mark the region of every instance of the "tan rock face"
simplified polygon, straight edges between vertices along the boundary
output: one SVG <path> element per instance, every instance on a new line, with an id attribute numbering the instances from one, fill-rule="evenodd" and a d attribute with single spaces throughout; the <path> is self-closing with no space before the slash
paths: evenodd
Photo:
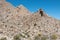
<path id="1" fill-rule="evenodd" d="M 47 39 L 47 40 L 52 40 L 51 36 L 54 34 L 53 38 L 55 38 L 56 40 L 60 40 L 59 38 L 60 38 L 60 21 L 56 19 L 53 18 L 48 16 L 48 15 L 43 12 L 43 10 L 40 9 L 40 10 L 37 11 L 36 13 L 33 14 L 27 10 L 23 5 L 21 5 L 17 7 L 16 8 L 12 6 L 11 4 L 9 4 L 8 2 L 5 2 L 5 0 L 0 0 L 0 38 L 5 37 L 7 38 L 7 40 L 13 40 L 13 38 L 15 35 L 19 34 L 18 38 L 19 38 L 19 40 L 41 40 L 43 38 Z M 57 35 L 57 37 L 56 36 Z M 19 37 L 19 36 L 21 36 Z M 36 37 L 38 37 L 36 38 Z M 46 38 L 46 37 L 48 37 Z M 3 3 L 2 3 L 3 2 Z M 56 38 L 57 38 L 57 39 Z"/>

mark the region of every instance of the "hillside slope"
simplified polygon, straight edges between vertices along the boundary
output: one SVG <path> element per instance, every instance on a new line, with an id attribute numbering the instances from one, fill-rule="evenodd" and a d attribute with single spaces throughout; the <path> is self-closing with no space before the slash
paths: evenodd
<path id="1" fill-rule="evenodd" d="M 19 6 L 15 8 L 16 7 L 14 7 L 10 4 L 4 0 L 0 0 L 0 39 L 1 40 L 1 38 L 5 38 L 6 36 L 7 40 L 16 40 L 14 39 L 19 40 L 60 40 L 60 21 L 47 15 L 48 14 L 44 13 L 45 12 L 41 9 L 34 13 L 33 14 L 29 11 L 28 10 L 27 8 L 26 8 L 22 5 Z M 2 4 L 2 2 L 3 2 L 3 3 Z M 15 35 L 16 35 L 16 36 L 15 37 Z"/>

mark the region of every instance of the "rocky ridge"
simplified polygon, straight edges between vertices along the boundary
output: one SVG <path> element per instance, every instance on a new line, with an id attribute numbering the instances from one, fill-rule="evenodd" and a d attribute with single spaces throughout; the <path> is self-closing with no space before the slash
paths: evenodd
<path id="1" fill-rule="evenodd" d="M 12 6 L 12 5 L 5 1 L 5 0 L 0 0 L 0 38 L 5 37 L 7 38 L 7 40 L 15 40 L 13 39 L 15 35 L 19 34 L 21 37 L 18 37 L 19 39 L 18 40 L 44 40 L 41 38 L 44 37 L 46 40 L 52 40 L 52 38 L 54 39 L 55 38 L 56 40 L 60 40 L 60 21 L 54 18 L 48 16 L 47 14 L 44 13 L 44 11 L 41 9 L 36 12 L 32 14 L 31 12 L 28 11 L 28 9 L 25 8 L 23 5 L 21 5 L 17 7 L 16 8 Z M 54 35 L 54 37 L 51 38 L 52 35 Z M 35 37 L 37 36 L 38 38 Z M 41 36 L 41 37 L 40 36 Z M 56 36 L 57 36 L 57 37 Z M 40 37 L 40 38 L 39 37 Z M 17 39 L 16 39 L 17 40 Z"/>

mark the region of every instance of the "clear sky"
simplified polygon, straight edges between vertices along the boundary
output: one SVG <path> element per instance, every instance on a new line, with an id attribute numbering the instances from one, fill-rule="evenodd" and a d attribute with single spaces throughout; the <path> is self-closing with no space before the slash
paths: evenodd
<path id="1" fill-rule="evenodd" d="M 57 19 L 60 19 L 60 0 L 6 0 L 6 1 L 11 3 L 12 5 L 16 7 L 20 5 L 21 4 L 25 6 L 28 10 L 32 12 L 36 12 L 38 9 L 42 8 L 47 15 L 48 13 L 48 15 L 53 17 Z"/>

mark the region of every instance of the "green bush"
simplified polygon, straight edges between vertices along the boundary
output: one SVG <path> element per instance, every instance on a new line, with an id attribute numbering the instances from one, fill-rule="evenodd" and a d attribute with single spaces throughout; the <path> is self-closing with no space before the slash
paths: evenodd
<path id="1" fill-rule="evenodd" d="M 39 37 L 41 37 L 41 34 L 38 34 Z"/>
<path id="2" fill-rule="evenodd" d="M 57 39 L 57 35 L 53 34 L 51 37 L 51 39 L 57 40 L 55 39 Z"/>
<path id="3" fill-rule="evenodd" d="M 0 40 L 7 40 L 7 38 L 6 37 L 2 37 Z"/>
<path id="4" fill-rule="evenodd" d="M 13 40 L 21 40 L 20 35 L 15 35 L 13 38 Z"/>
<path id="5" fill-rule="evenodd" d="M 26 36 L 29 37 L 29 35 L 27 33 L 23 33 L 23 34 L 18 34 L 13 37 L 13 40 L 21 40 L 21 38 L 26 38 Z M 24 35 L 23 35 L 24 34 Z"/>

